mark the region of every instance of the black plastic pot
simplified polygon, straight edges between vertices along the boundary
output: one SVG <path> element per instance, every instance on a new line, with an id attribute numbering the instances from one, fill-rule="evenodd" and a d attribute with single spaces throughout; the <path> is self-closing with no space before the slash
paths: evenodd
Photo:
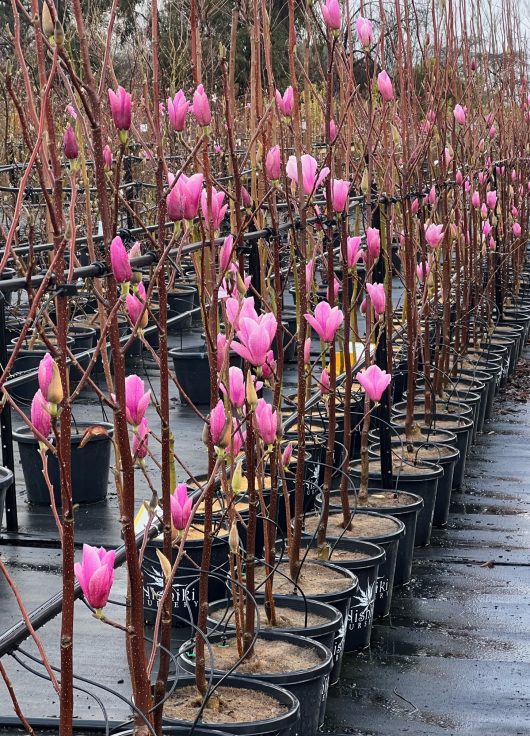
<path id="1" fill-rule="evenodd" d="M 385 502 L 385 497 L 392 495 L 393 491 L 369 487 L 368 494 L 371 499 L 369 507 L 362 507 L 363 510 L 369 510 L 385 515 L 392 516 L 402 521 L 406 530 L 399 540 L 393 587 L 404 585 L 410 581 L 414 552 L 414 543 L 418 516 L 424 504 L 423 499 L 415 494 L 402 491 L 398 492 L 404 497 L 402 505 L 396 506 Z M 337 491 L 332 491 L 332 497 L 330 501 L 330 510 L 334 512 L 340 510 L 340 496 Z M 355 508 L 356 498 L 352 497 L 350 503 L 350 508 Z"/>
<path id="2" fill-rule="evenodd" d="M 211 724 L 200 722 L 199 727 L 209 736 L 217 736 L 219 728 L 223 729 L 222 733 L 228 732 L 234 736 L 293 736 L 297 733 L 300 715 L 300 705 L 298 699 L 288 690 L 257 679 L 231 676 L 223 680 L 222 687 L 250 689 L 267 695 L 273 698 L 285 708 L 285 712 L 266 721 L 259 721 L 224 724 Z M 196 684 L 194 676 L 179 673 L 175 690 Z M 192 722 L 183 722 L 164 716 L 164 725 L 184 727 L 189 730 L 183 733 L 189 734 Z M 219 682 L 220 676 L 214 675 L 212 679 L 212 686 Z M 172 682 L 168 681 L 168 687 L 172 686 Z"/>
<path id="3" fill-rule="evenodd" d="M 181 561 L 173 583 L 173 597 L 172 626 L 176 628 L 188 627 L 190 620 L 196 624 L 198 617 L 199 595 L 199 571 L 202 558 L 203 540 L 187 538 L 185 547 L 186 554 Z M 149 624 L 154 624 L 156 618 L 159 601 L 165 586 L 163 574 L 156 550 L 162 550 L 163 543 L 160 538 L 147 543 L 142 566 L 144 582 L 144 619 Z M 228 535 L 226 531 L 222 536 L 213 537 L 210 568 L 208 580 L 208 601 L 214 601 L 225 597 L 229 589 L 226 584 L 228 573 Z M 179 550 L 175 549 L 173 563 Z"/>
<path id="4" fill-rule="evenodd" d="M 407 472 L 406 467 L 399 474 L 393 476 L 392 489 L 412 493 L 424 499 L 424 504 L 417 516 L 414 546 L 428 546 L 430 540 L 438 483 L 443 474 L 443 469 L 435 464 L 419 463 L 414 466 L 414 472 Z M 370 461 L 369 481 L 370 487 L 376 487 L 380 488 L 382 484 L 379 463 Z M 356 461 L 350 465 L 350 474 L 358 487 L 361 475 L 360 461 Z M 417 471 L 418 466 L 422 469 L 421 473 Z"/>
<path id="5" fill-rule="evenodd" d="M 308 590 L 302 590 L 305 596 L 306 600 L 310 599 L 316 601 L 325 603 L 332 606 L 341 613 L 343 623 L 343 627 L 336 634 L 333 649 L 334 662 L 340 662 L 343 654 L 346 628 L 349 615 L 350 603 L 358 588 L 358 580 L 355 574 L 346 567 L 332 563 L 320 561 L 310 561 L 304 560 L 304 566 L 315 565 L 322 565 L 326 567 L 330 567 L 348 578 L 350 584 L 342 590 L 331 590 L 326 593 L 315 594 Z M 275 601 L 286 596 L 275 593 Z M 304 540 L 302 540 L 302 547 L 304 544 Z M 298 589 L 295 594 L 298 595 Z"/>
<path id="6" fill-rule="evenodd" d="M 495 395 L 495 374 L 491 371 L 481 370 L 477 368 L 461 368 L 458 375 L 462 378 L 467 378 L 473 380 L 477 380 L 484 384 L 485 388 L 484 395 L 481 401 L 477 426 L 478 432 L 483 432 L 485 420 L 488 412 L 488 408 L 492 408 L 493 402 Z"/>
<path id="7" fill-rule="evenodd" d="M 175 725 L 169 726 L 162 726 L 162 736 L 189 736 L 190 732 L 191 724 L 185 725 Z M 211 730 L 198 726 L 193 729 L 193 736 L 234 736 L 236 735 L 232 732 L 216 730 Z M 113 732 L 113 736 L 134 736 L 135 732 L 131 729 L 118 732 Z"/>
<path id="8" fill-rule="evenodd" d="M 465 416 L 473 420 L 473 408 L 456 400 L 455 401 L 440 399 L 438 398 L 433 406 L 433 414 L 451 414 L 459 416 Z M 396 404 L 392 408 L 392 413 L 393 417 L 400 416 L 405 416 L 407 408 L 405 400 Z M 415 400 L 414 405 L 415 417 L 422 413 L 424 409 L 424 398 Z"/>
<path id="9" fill-rule="evenodd" d="M 0 531 L 3 523 L 3 517 L 5 505 L 5 500 L 7 491 L 13 482 L 13 474 L 7 467 L 0 466 Z"/>
<path id="10" fill-rule="evenodd" d="M 95 347 L 96 341 L 96 329 L 74 324 L 69 326 L 68 331 L 69 336 L 73 338 L 72 352 L 76 355 L 80 353 Z M 75 383 L 81 378 L 81 374 L 77 368 L 72 367 L 70 373 L 71 377 Z M 79 359 L 79 364 L 83 370 L 87 369 L 89 365 L 91 357 L 87 356 Z"/>
<path id="11" fill-rule="evenodd" d="M 466 463 L 469 447 L 471 443 L 471 435 L 473 424 L 469 417 L 461 417 L 457 415 L 449 415 L 442 413 L 431 416 L 432 426 L 436 427 L 441 424 L 455 434 L 456 438 L 456 446 L 460 452 L 460 455 L 454 469 L 453 482 L 453 486 L 452 490 L 456 490 L 460 488 L 464 480 Z M 415 414 L 415 421 L 421 425 L 425 424 L 425 414 Z M 404 416 L 400 416 L 399 420 L 404 421 Z"/>
<path id="12" fill-rule="evenodd" d="M 299 635 L 267 631 L 260 631 L 259 639 L 267 641 L 283 641 L 309 650 L 316 654 L 319 659 L 318 664 L 304 670 L 269 673 L 260 672 L 256 679 L 285 688 L 297 698 L 300 704 L 300 719 L 296 733 L 300 736 L 316 736 L 318 730 L 322 723 L 328 689 L 329 683 L 329 677 L 332 667 L 332 654 L 330 650 L 318 642 Z M 194 643 L 187 642 L 180 648 L 178 661 L 181 668 L 186 672 L 195 673 Z M 217 633 L 208 636 L 208 640 L 214 648 L 216 644 L 225 640 L 225 635 Z M 236 679 L 241 677 L 245 680 L 253 680 L 254 676 L 247 673 L 239 674 L 237 670 L 231 675 Z M 216 668 L 212 671 L 217 675 L 221 675 L 223 671 Z M 211 673 L 207 658 L 206 671 Z"/>
<path id="13" fill-rule="evenodd" d="M 382 548 L 385 552 L 385 561 L 380 561 L 375 594 L 374 615 L 376 619 L 388 616 L 391 605 L 399 540 L 405 532 L 405 527 L 402 521 L 389 516 L 384 516 L 387 520 L 392 522 L 393 530 L 381 533 L 375 532 L 369 536 L 362 536 L 355 531 L 355 519 L 361 516 L 382 517 L 382 514 L 370 511 L 357 510 L 352 520 L 353 530 L 345 533 L 341 540 L 354 538 L 358 540 L 372 543 Z M 328 530 L 327 538 L 333 548 L 333 544 L 338 538 L 331 535 Z M 340 560 L 335 563 L 340 567 Z"/>
<path id="14" fill-rule="evenodd" d="M 384 548 L 373 543 L 344 537 L 338 543 L 333 545 L 333 549 L 351 551 L 352 555 L 351 559 L 337 561 L 332 554 L 330 562 L 338 567 L 342 567 L 355 575 L 358 581 L 357 589 L 351 598 L 348 613 L 344 649 L 345 653 L 349 653 L 362 650 L 369 646 L 374 615 L 374 610 L 380 566 L 384 565 L 386 554 Z M 359 558 L 359 553 L 367 556 Z M 302 540 L 302 544 L 307 543 L 307 540 Z"/>
<path id="15" fill-rule="evenodd" d="M 113 425 L 105 422 L 98 422 L 97 426 L 103 427 L 108 435 L 94 435 L 83 447 L 79 447 L 86 428 L 93 426 L 91 422 L 79 422 L 72 428 L 71 449 L 72 494 L 74 504 L 87 504 L 106 500 L 110 465 Z M 13 432 L 13 438 L 17 442 L 22 466 L 28 501 L 33 505 L 50 506 L 50 495 L 42 471 L 42 460 L 39 451 L 38 441 L 28 427 L 22 427 Z M 48 470 L 51 483 L 53 487 L 56 506 L 61 506 L 60 475 L 57 457 L 48 452 Z M 55 439 L 49 440 L 55 445 Z"/>
<path id="16" fill-rule="evenodd" d="M 426 427 L 422 426 L 416 428 L 417 435 L 414 436 L 414 440 L 419 442 L 424 441 L 429 442 L 433 442 L 437 444 L 443 444 L 454 445 L 456 442 L 456 436 L 453 432 L 435 427 Z M 404 424 L 398 424 L 392 423 L 391 442 L 397 441 L 398 436 L 405 445 L 406 440 L 406 430 Z M 374 429 L 369 431 L 369 440 L 371 444 L 379 444 L 379 429 Z"/>
<path id="17" fill-rule="evenodd" d="M 167 292 L 168 314 L 168 319 L 189 312 L 195 307 L 195 298 L 198 291 L 197 287 L 189 284 L 176 284 L 173 290 Z M 192 314 L 187 315 L 169 325 L 169 329 L 181 331 L 190 328 L 192 324 Z"/>
<path id="18" fill-rule="evenodd" d="M 456 447 L 445 444 L 413 442 L 406 444 L 406 452 L 412 451 L 414 459 L 420 462 L 433 462 L 443 467 L 443 475 L 439 478 L 437 487 L 433 518 L 433 527 L 440 528 L 447 524 L 455 466 L 459 458 L 459 451 Z M 401 455 L 402 447 L 393 441 L 393 453 Z M 379 457 L 379 446 L 371 448 L 374 457 Z"/>
<path id="19" fill-rule="evenodd" d="M 174 348 L 168 351 L 173 361 L 175 374 L 184 393 L 179 390 L 181 403 L 187 403 L 186 394 L 190 402 L 197 405 L 210 404 L 210 367 L 208 353 L 199 349 L 186 349 Z M 237 354 L 230 354 L 230 365 L 242 365 L 242 360 Z"/>
<path id="20" fill-rule="evenodd" d="M 323 621 L 318 624 L 308 625 L 304 627 L 291 627 L 277 626 L 269 629 L 272 631 L 302 635 L 319 642 L 333 652 L 336 638 L 343 628 L 343 621 L 342 614 L 333 606 L 308 598 L 304 599 L 300 596 L 279 596 L 275 601 L 275 609 L 280 613 L 286 609 L 305 612 L 309 615 L 319 616 Z M 236 629 L 233 619 L 229 613 L 233 602 L 229 598 L 220 601 L 216 601 L 209 605 L 208 628 L 208 633 L 232 632 Z M 330 674 L 330 686 L 334 685 L 338 682 L 344 648 L 341 648 L 339 658 L 334 660 L 332 670 Z M 213 613 L 223 611 L 223 618 L 214 617 Z M 264 597 L 258 594 L 257 599 L 258 604 L 263 603 Z M 263 616 L 260 620 L 261 630 L 268 630 L 263 628 Z"/>

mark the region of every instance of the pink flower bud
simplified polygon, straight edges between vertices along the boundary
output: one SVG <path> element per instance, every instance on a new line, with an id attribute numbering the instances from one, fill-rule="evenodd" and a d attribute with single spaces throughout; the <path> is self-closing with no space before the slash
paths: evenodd
<path id="1" fill-rule="evenodd" d="M 309 365 L 311 361 L 310 357 L 311 343 L 311 338 L 309 337 L 305 339 L 304 346 L 304 364 Z"/>
<path id="2" fill-rule="evenodd" d="M 117 283 L 125 283 L 130 282 L 132 275 L 132 271 L 126 250 L 121 237 L 117 236 L 112 241 L 110 248 L 110 257 L 112 270 Z"/>
<path id="3" fill-rule="evenodd" d="M 455 107 L 453 112 L 455 120 L 459 125 L 464 125 L 466 121 L 466 114 L 465 109 L 458 103 Z"/>
<path id="4" fill-rule="evenodd" d="M 370 47 L 372 39 L 373 31 L 373 27 L 371 21 L 361 16 L 357 19 L 356 24 L 356 29 L 361 45 L 366 49 Z"/>
<path id="5" fill-rule="evenodd" d="M 268 445 L 273 444 L 277 438 L 278 426 L 278 417 L 277 413 L 270 404 L 269 404 L 263 399 L 259 399 L 256 406 L 255 412 L 256 424 L 258 433 L 265 444 Z"/>
<path id="6" fill-rule="evenodd" d="M 187 100 L 183 91 L 179 90 L 173 99 L 168 98 L 167 103 L 168 118 L 173 129 L 178 132 L 182 132 L 185 128 L 186 118 L 189 107 L 189 103 Z"/>
<path id="7" fill-rule="evenodd" d="M 270 181 L 275 181 L 279 179 L 281 175 L 281 163 L 280 148 L 278 144 L 268 151 L 265 162 L 265 169 L 267 177 Z"/>
<path id="8" fill-rule="evenodd" d="M 330 376 L 328 370 L 324 369 L 322 372 L 318 381 L 319 385 L 319 389 L 322 396 L 324 396 L 330 393 Z"/>
<path id="9" fill-rule="evenodd" d="M 32 425 L 39 434 L 47 438 L 51 431 L 51 407 L 45 399 L 40 389 L 35 394 L 32 401 L 30 415 Z"/>
<path id="10" fill-rule="evenodd" d="M 148 448 L 149 426 L 146 418 L 144 416 L 138 426 L 137 431 L 133 436 L 133 455 L 135 460 L 142 460 L 148 455 Z"/>
<path id="11" fill-rule="evenodd" d="M 116 93 L 111 89 L 108 90 L 108 98 L 115 127 L 120 131 L 128 131 L 131 126 L 131 95 L 123 87 L 118 86 Z"/>
<path id="12" fill-rule="evenodd" d="M 109 171 L 112 169 L 112 165 L 113 161 L 112 152 L 109 146 L 110 145 L 106 145 L 103 150 L 103 155 L 104 165 L 107 171 Z"/>
<path id="13" fill-rule="evenodd" d="M 420 203 L 418 198 L 414 198 L 414 199 L 411 204 L 411 211 L 414 216 L 418 213 L 420 207 Z"/>
<path id="14" fill-rule="evenodd" d="M 512 229 L 513 235 L 517 238 L 521 237 L 522 230 L 521 226 L 518 222 L 514 222 Z"/>
<path id="15" fill-rule="evenodd" d="M 361 249 L 361 236 L 355 236 L 353 237 L 348 237 L 346 247 L 346 264 L 348 268 L 353 269 L 359 261 L 363 257 L 363 253 Z"/>
<path id="16" fill-rule="evenodd" d="M 366 283 L 366 289 L 370 298 L 371 303 L 374 309 L 376 316 L 380 316 L 384 314 L 385 310 L 385 289 L 383 284 L 374 283 Z"/>
<path id="17" fill-rule="evenodd" d="M 321 4 L 321 9 L 324 20 L 327 26 L 331 30 L 339 30 L 341 26 L 341 19 L 340 6 L 338 0 L 327 0 Z"/>
<path id="18" fill-rule="evenodd" d="M 135 427 L 139 426 L 142 419 L 150 402 L 151 396 L 150 391 L 144 392 L 144 381 L 134 374 L 125 378 L 125 390 L 126 418 L 128 423 Z"/>
<path id="19" fill-rule="evenodd" d="M 199 125 L 205 127 L 209 126 L 211 119 L 211 114 L 208 97 L 205 92 L 202 84 L 199 84 L 193 96 L 193 102 L 192 111 Z"/>
<path id="20" fill-rule="evenodd" d="M 331 191 L 332 207 L 335 213 L 340 213 L 344 211 L 347 205 L 350 183 L 346 180 L 333 179 L 331 185 Z"/>
<path id="21" fill-rule="evenodd" d="M 385 70 L 382 70 L 378 75 L 377 82 L 379 91 L 383 99 L 388 102 L 394 99 L 394 95 L 392 83 L 390 78 Z"/>
<path id="22" fill-rule="evenodd" d="M 479 209 L 480 207 L 480 196 L 478 191 L 474 191 L 472 195 L 471 200 L 472 205 L 475 209 Z"/>
<path id="23" fill-rule="evenodd" d="M 191 513 L 193 501 L 192 497 L 188 495 L 188 490 L 185 483 L 179 483 L 170 498 L 172 523 L 177 530 L 181 530 L 185 529 L 189 520 Z"/>
<path id="24" fill-rule="evenodd" d="M 381 243 L 380 245 L 380 232 L 378 228 L 369 227 L 366 231 L 366 236 L 367 250 L 372 260 L 376 260 L 380 254 Z"/>
<path id="25" fill-rule="evenodd" d="M 65 130 L 63 140 L 63 147 L 64 153 L 67 159 L 72 160 L 76 160 L 79 154 L 79 150 L 77 140 L 74 131 L 70 125 L 68 125 Z"/>
<path id="26" fill-rule="evenodd" d="M 491 190 L 486 193 L 486 203 L 489 209 L 494 210 L 495 210 L 497 203 L 497 194 L 496 190 Z"/>

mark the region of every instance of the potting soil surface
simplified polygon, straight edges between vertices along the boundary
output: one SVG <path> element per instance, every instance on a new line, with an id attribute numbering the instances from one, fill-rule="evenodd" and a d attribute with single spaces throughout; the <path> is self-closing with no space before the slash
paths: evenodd
<path id="1" fill-rule="evenodd" d="M 530 734 L 530 461 L 530 405 L 520 389 L 496 400 L 495 414 L 471 451 L 464 488 L 453 496 L 448 527 L 434 532 L 431 547 L 416 550 L 411 585 L 395 590 L 390 617 L 374 626 L 371 650 L 344 657 L 340 684 L 330 690 L 324 733 L 366 736 L 431 735 L 513 736 Z M 26 506 L 21 472 L 17 474 L 20 533 L 2 536 L 0 554 L 12 573 L 27 609 L 32 610 L 59 591 L 61 558 L 54 522 L 48 509 Z M 128 672 L 121 633 L 93 618 L 81 599 L 75 604 L 74 666 L 76 674 L 129 697 Z M 58 717 L 58 699 L 49 682 L 28 671 L 27 666 L 42 676 L 43 666 L 29 658 L 38 656 L 35 644 L 28 639 L 13 656 L 5 656 L 2 661 L 13 683 L 25 715 L 39 727 L 41 718 Z M 120 545 L 115 495 L 104 503 L 76 510 L 76 536 L 78 544 Z M 178 470 L 178 480 L 184 480 L 190 472 L 204 472 L 204 454 L 199 423 L 192 411 L 173 400 L 172 421 L 177 447 L 188 468 Z M 125 702 L 93 684 L 79 681 L 74 703 L 79 733 L 86 733 L 82 720 L 103 721 L 102 712 L 94 696 L 101 698 L 113 725 L 129 718 L 130 708 Z M 17 604 L 4 579 L 0 576 L 0 633 L 21 619 Z M 53 665 L 59 665 L 60 616 L 38 631 Z M 124 570 L 117 570 L 107 616 L 123 622 Z M 0 721 L 6 733 L 16 733 L 16 721 L 6 688 L 0 680 Z M 157 391 L 156 370 L 140 360 L 129 370 L 149 379 Z M 79 420 L 103 417 L 98 403 L 86 404 L 76 411 Z M 138 472 L 137 503 L 150 495 Z M 173 630 L 176 643 L 188 636 L 187 630 Z M 155 424 L 153 407 L 149 413 Z"/>

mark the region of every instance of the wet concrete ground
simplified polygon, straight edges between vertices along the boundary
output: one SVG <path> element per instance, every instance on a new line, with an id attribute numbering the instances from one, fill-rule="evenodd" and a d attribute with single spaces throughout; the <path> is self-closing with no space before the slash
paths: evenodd
<path id="1" fill-rule="evenodd" d="M 370 651 L 345 658 L 340 686 L 330 693 L 325 731 L 332 734 L 355 734 L 364 736 L 431 735 L 509 736 L 530 735 L 530 406 L 509 399 L 498 402 L 496 412 L 471 454 L 465 488 L 454 496 L 448 528 L 435 532 L 431 547 L 417 552 L 411 585 L 394 592 L 391 618 L 375 627 Z M 11 569 L 29 610 L 59 591 L 60 550 L 24 545 L 32 534 L 49 540 L 54 532 L 48 511 L 25 507 L 21 488 L 21 533 L 16 544 L 1 544 L 0 553 Z M 81 600 L 76 603 L 75 672 L 127 695 L 127 671 L 120 634 L 92 618 Z M 4 662 L 28 718 L 57 716 L 58 700 L 49 683 L 28 672 L 14 658 L 6 657 Z M 108 503 L 78 511 L 78 542 L 120 543 L 114 498 L 110 497 Z M 203 452 L 197 424 L 190 411 L 175 402 L 172 413 L 182 454 L 196 472 L 202 469 Z M 0 580 L 0 631 L 7 630 L 20 616 L 4 580 Z M 113 696 L 85 684 L 86 689 L 101 696 L 112 722 L 127 718 L 128 707 Z M 101 719 L 101 710 L 90 694 L 76 693 L 76 713 L 79 718 Z M 56 665 L 61 622 L 57 618 L 39 632 Z M 0 682 L 0 723 L 13 714 L 5 688 Z M 118 571 L 112 598 L 122 601 L 125 590 L 123 571 Z M 122 608 L 111 604 L 108 614 L 121 621 Z M 102 417 L 97 405 L 85 410 L 93 418 Z M 21 648 L 35 654 L 35 646 L 28 642 Z M 42 673 L 42 668 L 21 656 L 22 660 Z M 139 484 L 138 499 L 144 493 Z"/>

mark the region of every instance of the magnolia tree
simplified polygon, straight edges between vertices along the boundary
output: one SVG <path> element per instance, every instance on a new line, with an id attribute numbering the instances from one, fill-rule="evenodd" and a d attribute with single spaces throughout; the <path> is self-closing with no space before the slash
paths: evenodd
<path id="1" fill-rule="evenodd" d="M 271 625 L 276 623 L 274 600 L 278 505 L 286 503 L 289 574 L 295 582 L 300 574 L 306 486 L 307 403 L 316 393 L 325 419 L 321 514 L 315 541 L 325 554 L 330 488 L 339 469 L 343 528 L 348 530 L 352 516 L 348 471 L 354 436 L 360 433 L 362 470 L 359 499 L 366 497 L 369 482 L 368 437 L 373 409 L 389 404 L 395 358 L 407 366 L 407 436 L 413 437 L 415 385 L 419 373 L 441 396 L 459 357 L 481 340 L 507 294 L 508 276 L 520 277 L 528 225 L 528 96 L 523 48 L 515 55 L 517 26 L 513 8 L 505 11 L 509 30 L 484 29 L 468 3 L 447 1 L 420 42 L 414 4 L 398 1 L 375 9 L 331 0 L 295 10 L 294 0 L 288 1 L 288 87 L 276 89 L 267 3 L 256 3 L 248 28 L 250 55 L 249 104 L 235 97 L 236 37 L 243 24 L 235 11 L 229 44 L 219 47 L 220 78 L 216 90 L 202 86 L 200 28 L 192 21 L 190 35 L 192 75 L 186 88 L 176 91 L 161 84 L 157 3 L 151 5 L 149 48 L 140 75 L 120 86 L 113 63 L 117 3 L 110 9 L 104 42 L 86 26 L 82 3 L 73 0 L 69 21 L 63 28 L 53 1 L 14 6 L 10 42 L 17 73 L 7 70 L 6 87 L 26 162 L 4 239 L 0 271 L 13 261 L 28 285 L 29 310 L 0 379 L 5 403 L 36 435 L 63 557 L 60 679 L 56 677 L 36 631 L 31 631 L 60 700 L 62 735 L 72 733 L 75 580 L 97 619 L 120 630 L 126 645 L 137 732 L 159 731 L 170 666 L 172 592 L 199 507 L 203 539 L 196 644 L 196 684 L 202 696 L 208 692 L 205 638 L 216 498 L 222 496 L 229 576 L 240 656 L 255 657 L 255 597 L 264 576 L 256 568 L 256 529 L 261 522 L 264 531 L 265 609 Z M 128 594 L 125 625 L 111 620 L 104 611 L 113 585 L 115 551 L 84 545 L 81 561 L 75 563 L 75 524 L 71 470 L 72 412 L 85 386 L 113 413 L 114 474 L 125 553 Z M 204 427 L 206 479 L 194 497 L 176 475 L 181 460 L 170 403 L 170 388 L 186 393 L 168 364 L 168 292 L 185 262 L 193 264 L 209 366 L 211 406 L 207 416 L 193 407 Z M 96 303 L 99 338 L 88 365 L 80 364 L 68 343 L 69 313 L 78 264 L 78 236 L 86 237 L 89 260 L 101 266 L 89 284 Z M 47 235 L 52 244 L 41 276 L 17 256 L 17 232 L 24 215 L 24 190 L 31 181 L 38 185 L 45 205 Z M 5 385 L 27 336 L 39 336 L 49 349 L 38 369 L 39 388 L 27 414 Z M 151 535 L 164 538 L 159 558 L 165 579 L 149 653 L 144 644 L 143 556 Z M 123 357 L 134 340 L 139 340 L 158 369 L 161 385 L 155 398 Z M 142 175 L 152 184 L 143 207 L 135 206 L 124 190 L 125 167 L 132 152 L 141 160 Z M 140 473 L 152 491 L 143 537 L 135 537 L 135 485 Z M 295 393 L 287 397 L 284 351 L 292 340 L 296 348 Z M 58 457 L 62 507 L 57 509 L 47 467 L 51 455 Z M 239 539 L 237 501 L 244 492 L 247 505 L 245 544 Z M 118 231 L 128 221 L 142 234 L 129 249 Z M 336 465 L 338 416 L 343 416 L 342 461 Z M 287 305 L 294 309 L 296 328 L 290 335 L 283 318 Z M 44 305 L 52 284 L 56 314 L 53 322 Z M 492 51 L 509 40 L 512 51 L 492 62 Z M 93 380 L 97 358 L 101 358 L 106 387 Z M 155 350 L 143 332 L 155 325 L 160 347 Z M 154 402 L 158 426 L 149 426 L 145 410 Z M 286 405 L 297 429 L 285 432 Z M 73 390 L 68 379 L 69 362 L 79 378 Z M 91 427 L 82 440 L 89 443 L 102 429 Z M 32 35 L 29 55 L 22 43 L 22 32 Z M 30 731 L 15 694 L 11 692 L 18 715 Z M 425 412 L 430 413 L 433 393 L 425 391 Z M 1 571 L 15 587 L 9 570 L 0 558 Z M 130 331 L 124 341 L 119 329 L 124 320 Z M 292 507 L 287 489 L 288 475 L 294 489 Z M 141 271 L 152 263 L 147 286 Z M 392 281 L 396 256 L 401 264 Z"/>

